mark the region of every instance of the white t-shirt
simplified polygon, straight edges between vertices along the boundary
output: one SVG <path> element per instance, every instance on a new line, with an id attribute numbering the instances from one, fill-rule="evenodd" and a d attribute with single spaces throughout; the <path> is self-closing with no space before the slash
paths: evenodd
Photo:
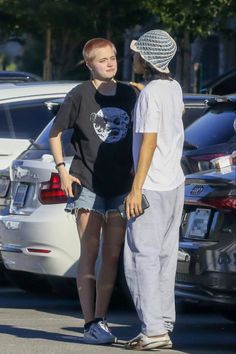
<path id="1" fill-rule="evenodd" d="M 184 131 L 182 117 L 184 108 L 182 90 L 177 81 L 173 80 L 153 80 L 141 91 L 134 110 L 133 152 L 134 166 L 136 171 L 142 139 L 142 133 L 157 133 L 157 144 L 151 164 L 143 186 L 144 189 L 160 191 L 165 191 L 175 189 L 183 183 L 185 178 L 181 166 L 180 162 L 182 154 L 184 139 Z"/>

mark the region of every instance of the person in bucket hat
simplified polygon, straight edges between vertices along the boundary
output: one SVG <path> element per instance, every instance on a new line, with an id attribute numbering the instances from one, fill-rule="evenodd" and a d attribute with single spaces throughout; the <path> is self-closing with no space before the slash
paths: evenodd
<path id="1" fill-rule="evenodd" d="M 133 40 L 130 46 L 133 51 L 140 53 L 140 56 L 155 69 L 163 73 L 170 73 L 168 66 L 169 63 L 174 56 L 176 52 L 177 48 L 176 44 L 173 38 L 166 32 L 162 30 L 153 30 L 144 34 L 137 40 Z"/>
<path id="2" fill-rule="evenodd" d="M 169 334 L 173 329 L 175 318 L 175 302 L 174 289 L 178 247 L 179 231 L 184 199 L 184 176 L 180 162 L 183 148 L 184 134 L 182 115 L 184 109 L 182 89 L 177 81 L 171 78 L 168 65 L 175 55 L 177 48 L 175 41 L 168 33 L 162 30 L 153 30 L 144 34 L 136 41 L 131 41 L 131 48 L 134 53 L 133 64 L 135 72 L 143 75 L 147 84 L 140 93 L 134 111 L 133 148 L 133 155 L 135 174 L 131 190 L 125 200 L 126 213 L 128 219 L 124 253 L 124 263 L 126 279 L 141 323 L 141 333 L 126 343 L 125 349 L 148 350 L 172 348 L 172 343 Z M 145 195 L 150 205 L 144 212 L 141 205 L 142 194 Z"/>

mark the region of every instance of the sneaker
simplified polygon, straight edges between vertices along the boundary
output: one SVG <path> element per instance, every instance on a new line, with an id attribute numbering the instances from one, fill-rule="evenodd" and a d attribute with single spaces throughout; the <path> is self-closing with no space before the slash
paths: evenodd
<path id="1" fill-rule="evenodd" d="M 111 332 L 108 327 L 107 323 L 104 321 L 100 321 L 97 323 L 92 323 L 88 330 L 84 331 L 84 342 L 88 344 L 109 344 L 114 343 L 118 340 L 117 339 Z"/>
<path id="2" fill-rule="evenodd" d="M 125 344 L 125 349 L 134 350 L 145 350 L 166 349 L 171 349 L 172 347 L 172 343 L 168 334 L 166 334 L 160 337 L 149 337 L 142 333 L 140 333 L 140 334 Z"/>

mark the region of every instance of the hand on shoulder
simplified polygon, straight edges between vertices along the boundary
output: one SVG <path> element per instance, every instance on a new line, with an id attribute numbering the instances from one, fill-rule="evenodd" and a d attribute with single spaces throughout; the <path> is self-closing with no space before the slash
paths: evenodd
<path id="1" fill-rule="evenodd" d="M 145 85 L 141 83 L 133 82 L 129 82 L 130 84 L 131 85 L 138 89 L 140 92 L 145 86 Z"/>

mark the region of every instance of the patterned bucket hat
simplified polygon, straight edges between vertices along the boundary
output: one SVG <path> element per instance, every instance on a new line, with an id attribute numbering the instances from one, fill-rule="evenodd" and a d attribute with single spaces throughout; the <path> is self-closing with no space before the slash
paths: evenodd
<path id="1" fill-rule="evenodd" d="M 171 60 L 174 56 L 176 52 L 177 48 L 176 43 L 172 37 L 166 32 L 162 30 L 151 30 L 142 35 L 138 40 L 133 40 L 130 45 L 130 48 L 135 52 L 140 53 L 141 57 L 159 71 L 165 73 L 169 73 L 168 65 Z"/>

